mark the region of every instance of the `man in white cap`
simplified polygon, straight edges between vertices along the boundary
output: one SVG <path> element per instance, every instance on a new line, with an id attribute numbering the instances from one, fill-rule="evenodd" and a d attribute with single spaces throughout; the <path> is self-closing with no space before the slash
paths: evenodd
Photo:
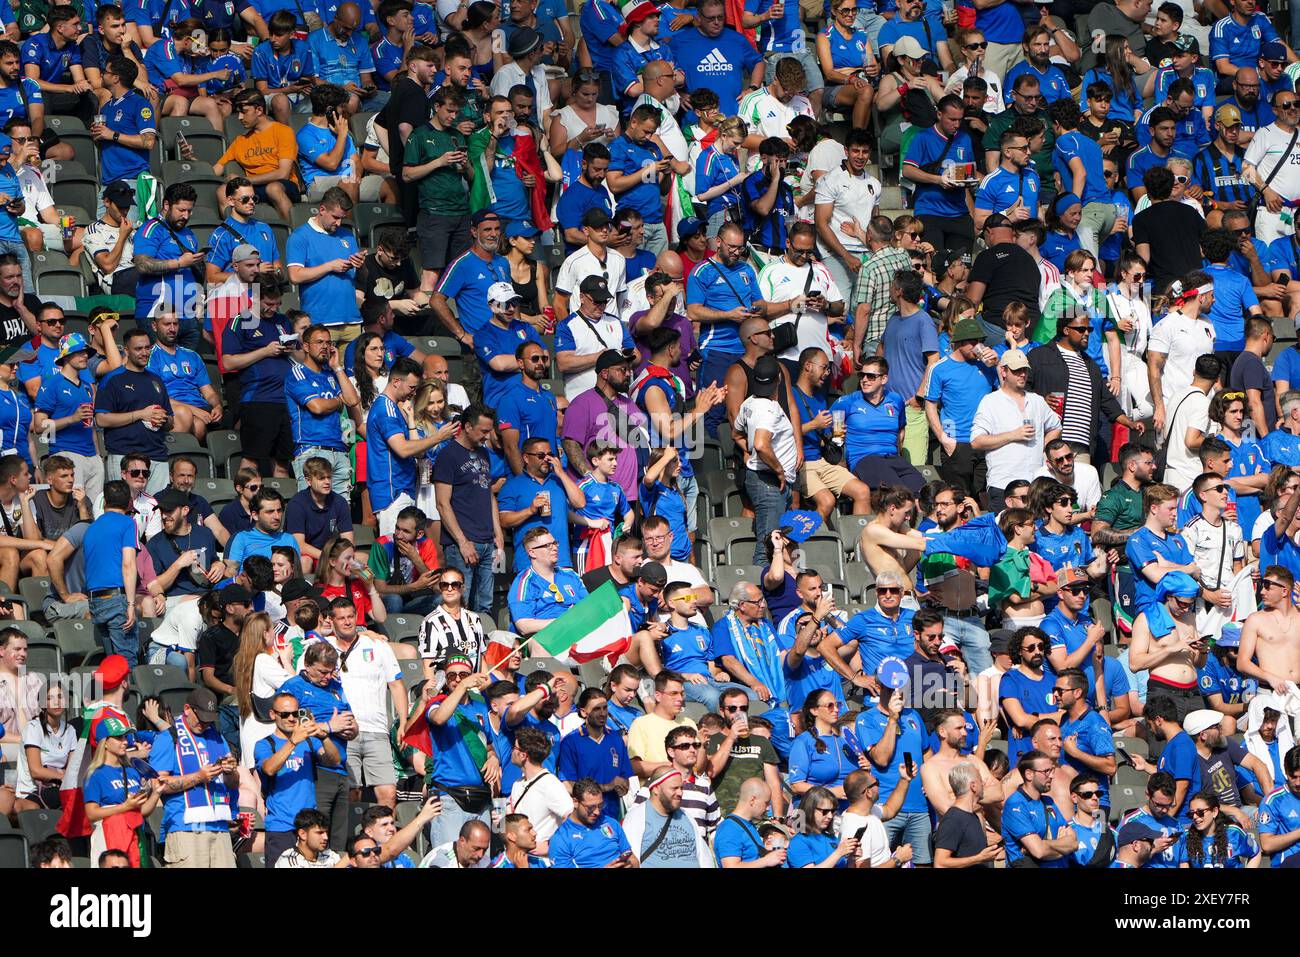
<path id="1" fill-rule="evenodd" d="M 77 333 L 71 333 L 60 340 L 58 353 L 55 359 L 56 373 L 43 379 L 35 401 L 32 431 L 43 434 L 46 428 L 52 428 L 51 452 L 63 456 L 73 462 L 75 468 L 74 485 L 82 489 L 91 502 L 97 501 L 102 494 L 104 481 L 104 464 L 96 449 L 93 418 L 94 378 L 88 369 L 90 347 L 85 338 Z M 9 358 L 9 362 L 24 361 L 17 355 Z M 34 359 L 35 355 L 29 348 L 24 354 Z"/>
<path id="2" fill-rule="evenodd" d="M 534 327 L 520 318 L 521 298 L 509 281 L 491 283 L 487 291 L 487 303 L 491 311 L 490 321 L 474 334 L 474 352 L 478 360 L 482 375 L 482 392 L 484 404 L 495 409 L 512 381 L 517 377 L 518 369 L 516 350 L 521 343 L 532 341 L 541 344 L 541 340 Z"/>
<path id="3" fill-rule="evenodd" d="M 974 415 L 971 431 L 971 445 L 974 450 L 985 454 L 988 473 L 989 508 L 999 511 L 1003 506 L 1004 490 L 1011 481 L 1033 475 L 1044 466 L 1043 446 L 1060 435 L 1061 421 L 1039 394 L 1026 391 L 1029 363 L 1024 351 L 1009 348 L 1000 359 L 998 370 L 1001 387 L 981 399 Z"/>
<path id="4" fill-rule="evenodd" d="M 1201 781 L 1204 788 L 1213 791 L 1219 799 L 1221 809 L 1243 828 L 1251 829 L 1251 818 L 1243 808 L 1243 797 L 1236 780 L 1238 766 L 1246 768 L 1260 781 L 1271 780 L 1272 769 L 1267 767 L 1240 742 L 1229 742 L 1222 730 L 1223 714 L 1212 709 L 1200 709 L 1188 713 L 1183 722 L 1183 730 L 1193 739 L 1201 769 Z"/>
<path id="5" fill-rule="evenodd" d="M 630 331 L 620 318 L 612 303 L 614 292 L 612 284 L 599 274 L 592 274 L 583 279 L 578 287 L 580 295 L 578 308 L 557 326 L 554 346 L 556 364 L 565 381 L 565 397 L 571 401 L 596 385 L 596 361 L 607 350 L 621 351 L 634 363 L 640 361 Z"/>

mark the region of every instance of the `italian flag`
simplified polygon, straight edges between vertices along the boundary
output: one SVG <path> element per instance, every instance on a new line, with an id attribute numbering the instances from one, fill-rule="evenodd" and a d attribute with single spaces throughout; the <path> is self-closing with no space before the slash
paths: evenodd
<path id="1" fill-rule="evenodd" d="M 612 582 L 606 582 L 536 634 L 531 640 L 553 656 L 559 658 L 569 658 L 579 664 L 606 658 L 613 664 L 630 646 L 633 631 L 623 600 Z"/>

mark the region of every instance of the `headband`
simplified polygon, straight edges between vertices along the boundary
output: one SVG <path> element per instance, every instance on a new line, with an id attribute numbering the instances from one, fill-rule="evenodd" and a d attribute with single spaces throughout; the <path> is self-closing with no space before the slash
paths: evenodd
<path id="1" fill-rule="evenodd" d="M 654 778 L 649 782 L 648 787 L 652 790 L 661 785 L 674 776 L 681 777 L 681 772 L 674 768 L 669 768 Z"/>
<path id="2" fill-rule="evenodd" d="M 1081 200 L 1073 194 L 1067 193 L 1058 197 L 1054 205 L 1055 212 L 1059 215 L 1076 205 L 1081 205 Z"/>

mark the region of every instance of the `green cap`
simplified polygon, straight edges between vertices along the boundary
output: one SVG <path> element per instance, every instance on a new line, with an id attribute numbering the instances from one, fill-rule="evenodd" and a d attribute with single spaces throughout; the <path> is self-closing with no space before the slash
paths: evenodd
<path id="1" fill-rule="evenodd" d="M 952 343 L 973 340 L 983 340 L 988 336 L 979 321 L 972 317 L 960 320 L 955 324 L 950 337 Z"/>

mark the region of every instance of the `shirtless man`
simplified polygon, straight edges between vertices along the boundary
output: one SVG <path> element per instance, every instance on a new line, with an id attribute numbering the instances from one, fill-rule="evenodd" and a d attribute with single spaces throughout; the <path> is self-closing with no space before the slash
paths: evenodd
<path id="1" fill-rule="evenodd" d="M 1170 572 L 1164 576 L 1156 587 L 1151 613 L 1142 612 L 1134 622 L 1129 657 L 1130 668 L 1135 672 L 1149 670 L 1148 698 L 1158 695 L 1169 696 L 1178 705 L 1180 722 L 1187 713 L 1204 707 L 1198 684 L 1197 669 L 1205 665 L 1208 647 L 1196 629 L 1196 608 L 1201 589 L 1195 579 L 1183 572 Z M 1163 617 L 1154 613 L 1162 606 L 1172 620 L 1173 628 L 1157 624 Z"/>
<path id="2" fill-rule="evenodd" d="M 1062 762 L 1063 746 L 1059 725 L 1056 720 L 1050 717 L 1044 717 L 1035 724 L 1031 732 L 1031 741 L 1033 748 L 1047 754 L 1052 760 L 1056 768 L 1049 794 L 1059 807 L 1070 807 L 1070 784 L 1078 772 L 1071 766 Z M 1023 779 L 1018 769 L 1012 769 L 1001 782 L 1002 794 L 1007 795 L 1013 794 L 1023 783 Z"/>
<path id="3" fill-rule="evenodd" d="M 935 733 L 940 741 L 940 749 L 923 760 L 921 778 L 925 794 L 936 815 L 941 818 L 957 799 L 949 785 L 948 774 L 959 763 L 969 763 L 977 769 L 983 782 L 983 793 L 979 801 L 980 808 L 986 805 L 999 805 L 1003 799 L 1002 786 L 992 775 L 983 760 L 983 753 L 997 726 L 996 720 L 981 722 L 980 739 L 974 754 L 963 755 L 960 750 L 966 739 L 965 717 L 961 711 L 954 709 L 943 709 L 936 713 Z"/>
<path id="4" fill-rule="evenodd" d="M 874 520 L 863 528 L 860 538 L 860 549 L 873 574 L 877 576 L 887 570 L 898 574 L 905 582 L 909 582 L 909 575 L 924 551 L 926 543 L 925 535 L 909 526 L 916 507 L 915 497 L 904 487 L 898 486 L 878 493 L 878 510 Z"/>
<path id="5" fill-rule="evenodd" d="M 1261 582 L 1261 610 L 1249 615 L 1243 626 L 1237 664 L 1239 673 L 1244 677 L 1253 677 L 1280 693 L 1285 693 L 1288 682 L 1300 684 L 1300 613 L 1292 600 L 1294 577 L 1285 567 L 1272 565 L 1265 569 Z"/>

